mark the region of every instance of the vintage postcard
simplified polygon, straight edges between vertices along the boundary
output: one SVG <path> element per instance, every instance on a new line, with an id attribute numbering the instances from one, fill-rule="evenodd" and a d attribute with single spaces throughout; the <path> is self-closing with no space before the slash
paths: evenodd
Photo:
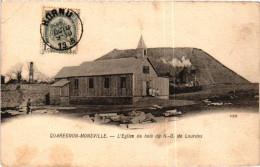
<path id="1" fill-rule="evenodd" d="M 259 106 L 260 48 L 260 5 L 256 2 L 184 2 L 162 1 L 130 1 L 126 2 L 114 1 L 2 1 L 1 6 L 1 166 L 6 167 L 86 167 L 90 166 L 109 167 L 113 166 L 146 167 L 207 166 L 260 166 Z"/>

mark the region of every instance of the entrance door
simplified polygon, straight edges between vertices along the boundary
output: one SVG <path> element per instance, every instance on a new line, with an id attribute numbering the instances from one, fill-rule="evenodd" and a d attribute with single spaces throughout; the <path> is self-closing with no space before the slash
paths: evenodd
<path id="1" fill-rule="evenodd" d="M 142 84 L 142 96 L 149 96 L 149 94 L 150 82 L 148 81 L 143 81 Z"/>
<path id="2" fill-rule="evenodd" d="M 45 95 L 45 103 L 46 105 L 50 105 L 50 94 L 49 93 Z"/>
<path id="3" fill-rule="evenodd" d="M 146 81 L 146 96 L 149 96 L 149 94 L 150 82 L 148 81 Z"/>

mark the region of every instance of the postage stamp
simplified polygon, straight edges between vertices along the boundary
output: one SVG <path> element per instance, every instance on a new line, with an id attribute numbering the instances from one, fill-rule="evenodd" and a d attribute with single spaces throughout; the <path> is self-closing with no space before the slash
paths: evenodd
<path id="1" fill-rule="evenodd" d="M 42 38 L 41 45 L 41 54 L 48 53 L 57 53 L 76 54 L 78 50 L 78 44 L 83 34 L 83 25 L 81 20 L 79 16 L 81 10 L 77 9 L 61 8 L 47 7 L 43 7 L 43 16 L 42 21 L 40 26 L 41 40 Z"/>

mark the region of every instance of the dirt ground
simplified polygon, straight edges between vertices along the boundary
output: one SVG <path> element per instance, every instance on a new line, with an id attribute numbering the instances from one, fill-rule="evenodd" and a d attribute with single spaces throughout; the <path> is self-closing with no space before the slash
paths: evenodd
<path id="1" fill-rule="evenodd" d="M 43 114 L 48 115 L 48 114 L 60 116 L 66 116 L 74 118 L 81 118 L 86 115 L 93 118 L 95 114 L 108 113 L 117 113 L 117 115 L 127 115 L 129 112 L 136 111 L 144 112 L 146 114 L 150 113 L 156 117 L 163 117 L 165 112 L 169 110 L 176 110 L 181 113 L 181 116 L 185 116 L 195 114 L 202 112 L 218 109 L 247 108 L 254 108 L 257 112 L 259 109 L 259 95 L 258 90 L 254 89 L 247 90 L 231 91 L 224 93 L 199 93 L 199 92 L 184 94 L 180 94 L 172 97 L 168 100 L 150 98 L 146 98 L 141 100 L 136 104 L 132 105 L 97 105 L 79 106 L 67 107 L 44 105 L 46 106 L 32 106 L 32 114 Z M 27 107 L 23 106 L 19 108 L 10 109 L 6 109 L 1 111 L 1 121 L 4 122 L 15 117 L 20 116 L 26 116 L 26 108 Z M 180 115 L 176 116 L 180 118 Z"/>

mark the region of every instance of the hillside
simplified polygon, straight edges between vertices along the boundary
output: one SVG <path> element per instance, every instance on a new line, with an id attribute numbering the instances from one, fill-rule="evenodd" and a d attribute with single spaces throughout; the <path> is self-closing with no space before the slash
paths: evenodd
<path id="1" fill-rule="evenodd" d="M 147 48 L 147 54 L 152 63 L 161 76 L 175 76 L 186 66 L 197 70 L 197 81 L 200 85 L 223 84 L 241 84 L 250 83 L 250 82 L 226 67 L 207 53 L 200 49 L 192 48 Z M 137 49 L 117 50 L 115 49 L 103 56 L 96 60 L 113 59 L 131 57 L 136 57 Z M 183 62 L 186 62 L 186 65 L 182 65 Z"/>

